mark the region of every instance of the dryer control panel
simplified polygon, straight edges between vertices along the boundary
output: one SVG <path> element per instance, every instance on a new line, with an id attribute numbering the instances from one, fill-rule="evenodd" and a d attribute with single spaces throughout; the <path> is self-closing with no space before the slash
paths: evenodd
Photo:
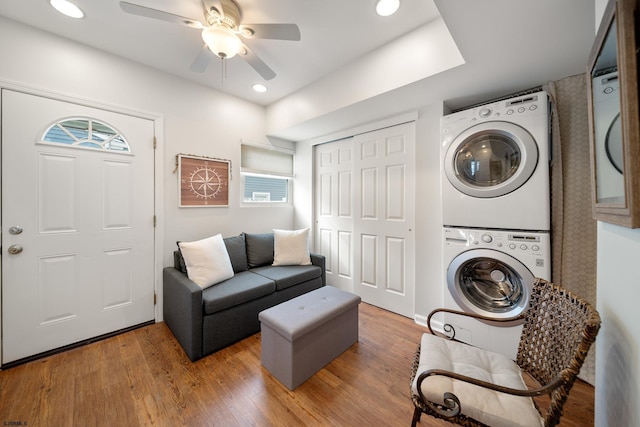
<path id="1" fill-rule="evenodd" d="M 548 115 L 549 107 L 546 92 L 544 96 L 535 93 L 503 101 L 499 101 L 488 104 L 477 106 L 442 117 L 441 124 L 441 133 L 445 135 L 462 126 L 468 126 L 469 124 L 480 123 L 489 120 L 515 120 L 517 117 L 543 114 Z"/>

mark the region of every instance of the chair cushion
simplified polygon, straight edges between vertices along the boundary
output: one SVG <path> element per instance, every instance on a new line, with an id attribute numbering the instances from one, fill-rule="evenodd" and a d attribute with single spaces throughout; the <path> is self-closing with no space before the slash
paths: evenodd
<path id="1" fill-rule="evenodd" d="M 204 309 L 204 314 L 211 314 L 257 299 L 275 292 L 275 282 L 263 276 L 247 271 L 237 274 L 232 278 L 205 289 L 202 294 Z"/>
<path id="2" fill-rule="evenodd" d="M 494 391 L 443 376 L 432 376 L 422 382 L 422 392 L 426 398 L 442 405 L 444 392 L 450 392 L 456 395 L 460 400 L 463 414 L 488 425 L 497 427 L 530 426 L 543 426 L 543 421 L 531 398 L 511 395 Z M 443 369 L 506 387 L 527 390 L 519 366 L 504 355 L 487 351 L 462 343 L 445 339 L 428 334 L 422 336 L 419 366 L 412 388 L 413 393 L 417 394 L 417 379 L 420 373 L 432 369 Z"/>
<path id="3" fill-rule="evenodd" d="M 294 266 L 268 266 L 260 267 L 250 270 L 253 272 L 276 282 L 276 290 L 279 291 L 287 288 L 316 278 L 320 278 L 322 274 L 322 269 L 316 265 Z"/>

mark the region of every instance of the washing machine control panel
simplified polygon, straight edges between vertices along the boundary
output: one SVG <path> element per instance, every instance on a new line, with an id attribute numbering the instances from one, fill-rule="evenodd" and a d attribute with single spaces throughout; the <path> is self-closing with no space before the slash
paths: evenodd
<path id="1" fill-rule="evenodd" d="M 474 248 L 489 248 L 512 254 L 528 254 L 532 255 L 546 252 L 549 244 L 549 238 L 548 233 L 514 232 L 495 230 L 446 229 L 445 232 L 445 245 L 463 246 Z"/>

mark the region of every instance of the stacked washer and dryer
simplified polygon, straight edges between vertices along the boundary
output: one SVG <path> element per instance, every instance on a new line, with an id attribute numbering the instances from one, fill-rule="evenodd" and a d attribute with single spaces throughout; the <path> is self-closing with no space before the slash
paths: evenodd
<path id="1" fill-rule="evenodd" d="M 550 130 L 549 101 L 546 92 L 537 92 L 472 108 L 445 116 L 441 120 L 442 199 L 443 209 L 444 307 L 476 313 L 496 319 L 514 317 L 528 307 L 534 276 L 550 280 L 551 251 L 550 236 Z M 515 358 L 522 324 L 489 322 L 447 314 L 443 321 L 455 327 L 456 339 Z"/>

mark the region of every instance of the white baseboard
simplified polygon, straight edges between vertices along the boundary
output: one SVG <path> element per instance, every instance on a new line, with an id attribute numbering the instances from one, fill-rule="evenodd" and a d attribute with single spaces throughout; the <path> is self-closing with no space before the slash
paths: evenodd
<path id="1" fill-rule="evenodd" d="M 436 332 L 443 333 L 443 322 L 438 320 L 434 318 L 431 319 L 431 323 L 432 329 Z M 414 322 L 422 326 L 427 327 L 427 316 L 418 315 L 414 315 Z"/>

